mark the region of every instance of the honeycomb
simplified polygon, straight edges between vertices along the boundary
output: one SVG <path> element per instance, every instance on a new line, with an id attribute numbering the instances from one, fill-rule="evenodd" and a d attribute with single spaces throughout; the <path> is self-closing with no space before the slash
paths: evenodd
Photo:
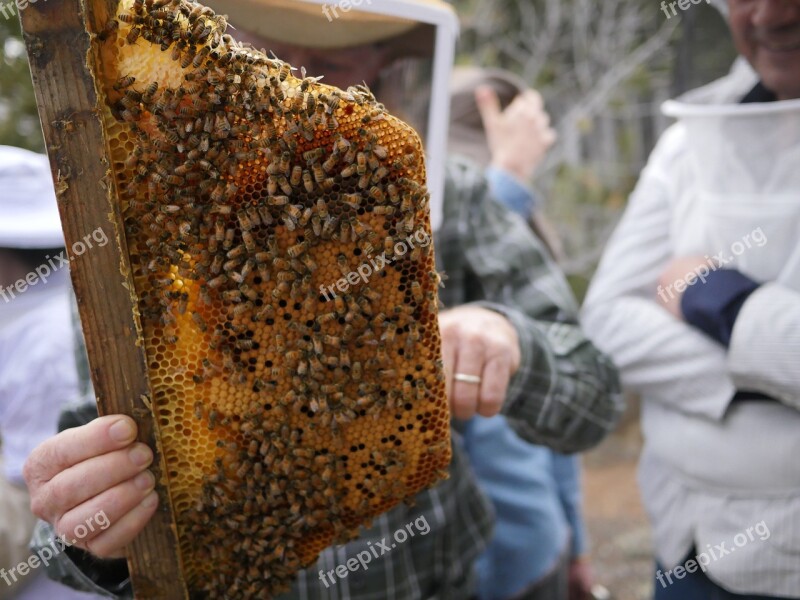
<path id="1" fill-rule="evenodd" d="M 412 128 L 388 114 L 364 85 L 341 91 L 233 39 L 226 31 L 226 19 L 204 6 L 183 0 L 122 0 L 113 19 L 95 36 L 98 89 L 104 104 L 104 126 L 131 265 L 152 391 L 153 416 L 167 467 L 168 491 L 177 522 L 182 563 L 191 598 L 268 598 L 287 590 L 298 570 L 313 564 L 322 548 L 352 540 L 371 519 L 446 476 L 450 457 L 449 422 L 437 321 L 439 275 L 435 272 L 421 142 Z"/>

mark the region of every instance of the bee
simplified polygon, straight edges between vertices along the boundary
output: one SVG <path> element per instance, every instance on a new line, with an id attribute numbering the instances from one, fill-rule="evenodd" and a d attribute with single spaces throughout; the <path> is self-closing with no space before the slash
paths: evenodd
<path id="1" fill-rule="evenodd" d="M 228 280 L 226 275 L 222 274 L 215 278 L 208 281 L 207 286 L 211 289 L 215 289 L 219 287 Z"/>
<path id="2" fill-rule="evenodd" d="M 408 212 L 413 210 L 413 196 L 409 194 L 404 194 L 400 209 L 403 212 Z"/>
<path id="3" fill-rule="evenodd" d="M 330 239 L 335 231 L 338 220 L 335 216 L 329 215 L 325 220 L 322 227 L 321 236 L 324 239 Z"/>
<path id="4" fill-rule="evenodd" d="M 208 326 L 203 318 L 200 313 L 192 312 L 192 319 L 200 330 L 204 333 L 208 330 Z"/>
<path id="5" fill-rule="evenodd" d="M 290 286 L 288 282 L 279 282 L 273 290 L 272 293 L 272 297 L 277 300 L 286 294 L 290 292 Z"/>
<path id="6" fill-rule="evenodd" d="M 235 303 L 236 304 L 241 303 L 242 299 L 242 293 L 238 290 L 227 290 L 222 293 L 223 300 L 227 302 Z"/>
<path id="7" fill-rule="evenodd" d="M 363 176 L 366 172 L 367 160 L 365 152 L 357 152 L 357 171 L 358 175 Z"/>
<path id="8" fill-rule="evenodd" d="M 347 314 L 347 308 L 343 299 L 341 296 L 335 295 L 334 300 L 335 310 L 338 315 L 342 316 Z"/>
<path id="9" fill-rule="evenodd" d="M 317 161 L 311 165 L 314 179 L 318 184 L 322 182 L 325 178 L 325 173 L 321 165 Z"/>
<path id="10" fill-rule="evenodd" d="M 289 198 L 286 196 L 278 196 L 270 194 L 267 200 L 268 204 L 272 206 L 284 206 L 288 204 Z"/>
<path id="11" fill-rule="evenodd" d="M 386 186 L 386 190 L 389 194 L 389 201 L 393 204 L 397 204 L 400 200 L 400 195 L 397 190 L 397 186 L 392 183 Z"/>
<path id="12" fill-rule="evenodd" d="M 274 308 L 270 305 L 266 304 L 268 305 L 264 305 L 254 317 L 254 320 L 258 322 L 268 319 L 274 318 L 275 314 Z"/>
<path id="13" fill-rule="evenodd" d="M 400 228 L 404 233 L 409 234 L 412 232 L 414 225 L 414 217 L 413 213 L 409 213 L 403 221 L 399 224 Z"/>
<path id="14" fill-rule="evenodd" d="M 277 180 L 282 192 L 287 196 L 291 196 L 293 191 L 286 177 L 281 175 Z"/>
<path id="15" fill-rule="evenodd" d="M 369 192 L 369 196 L 373 199 L 378 202 L 383 202 L 385 197 L 383 191 L 376 185 L 371 188 Z"/>
<path id="16" fill-rule="evenodd" d="M 379 215 L 391 216 L 395 214 L 396 210 L 394 206 L 386 206 L 380 205 L 382 206 L 376 206 L 372 209 L 374 214 Z"/>
<path id="17" fill-rule="evenodd" d="M 242 231 L 242 237 L 244 244 L 245 248 L 250 252 L 255 252 L 257 245 L 254 237 L 251 231 Z"/>
<path id="18" fill-rule="evenodd" d="M 189 51 L 180 56 L 180 62 L 182 69 L 187 69 L 191 63 L 192 64 L 195 57 L 194 51 Z M 173 60 L 178 60 L 174 54 L 179 53 L 179 48 L 177 45 L 173 54 Z"/>
<path id="19" fill-rule="evenodd" d="M 126 39 L 127 43 L 131 45 L 135 44 L 141 34 L 141 29 L 138 27 L 132 27 L 128 34 L 127 33 Z"/>
<path id="20" fill-rule="evenodd" d="M 337 163 L 337 159 L 335 155 L 333 155 L 327 159 L 322 163 L 322 167 L 325 173 L 331 173 L 335 167 Z"/>
<path id="21" fill-rule="evenodd" d="M 98 37 L 101 41 L 105 41 L 107 39 L 119 29 L 119 22 L 114 19 L 110 19 L 105 26 L 101 32 Z M 130 17 L 130 15 L 120 15 L 121 21 L 123 17 Z"/>
<path id="22" fill-rule="evenodd" d="M 129 75 L 126 77 L 120 77 L 114 85 L 114 89 L 118 91 L 123 90 L 128 87 L 132 86 L 136 81 L 136 77 L 132 77 Z"/>
<path id="23" fill-rule="evenodd" d="M 375 171 L 373 175 L 373 181 L 380 181 L 384 179 L 389 173 L 388 169 L 383 166 L 379 166 Z"/>
<path id="24" fill-rule="evenodd" d="M 252 339 L 241 339 L 236 342 L 235 346 L 241 350 L 248 351 L 254 349 L 254 343 Z"/>
<path id="25" fill-rule="evenodd" d="M 316 318 L 316 322 L 320 325 L 323 325 L 332 321 L 338 318 L 336 312 L 325 313 L 320 315 Z"/>
<path id="26" fill-rule="evenodd" d="M 147 87 L 144 92 L 142 97 L 144 102 L 148 103 L 151 102 L 158 89 L 158 85 L 157 82 L 151 82 Z"/>
<path id="27" fill-rule="evenodd" d="M 290 152 L 286 151 L 281 154 L 280 162 L 278 164 L 278 171 L 285 174 L 289 174 L 290 166 L 290 160 L 291 156 Z"/>
<path id="28" fill-rule="evenodd" d="M 358 183 L 358 187 L 363 190 L 367 189 L 369 185 L 371 179 L 371 175 L 368 173 L 366 173 L 360 177 Z"/>
<path id="29" fill-rule="evenodd" d="M 234 307 L 233 312 L 234 317 L 241 317 L 246 313 L 252 310 L 253 306 L 249 301 L 245 303 L 238 304 Z"/>
<path id="30" fill-rule="evenodd" d="M 269 225 L 273 223 L 273 219 L 267 207 L 265 206 L 260 206 L 255 209 L 249 209 L 251 210 L 255 210 L 260 218 L 263 225 Z"/>
<path id="31" fill-rule="evenodd" d="M 292 186 L 297 186 L 300 184 L 303 170 L 299 165 L 293 166 L 290 182 Z"/>
<path id="32" fill-rule="evenodd" d="M 415 302 L 420 303 L 423 301 L 423 293 L 420 285 L 418 281 L 414 281 L 411 285 L 411 292 Z"/>
<path id="33" fill-rule="evenodd" d="M 352 229 L 354 238 L 360 239 L 366 236 L 369 231 L 368 227 L 366 226 L 357 219 L 354 218 L 350 221 Z"/>
<path id="34" fill-rule="evenodd" d="M 230 259 L 236 259 L 241 257 L 245 254 L 246 250 L 245 245 L 239 245 L 232 249 L 227 252 L 226 256 Z"/>

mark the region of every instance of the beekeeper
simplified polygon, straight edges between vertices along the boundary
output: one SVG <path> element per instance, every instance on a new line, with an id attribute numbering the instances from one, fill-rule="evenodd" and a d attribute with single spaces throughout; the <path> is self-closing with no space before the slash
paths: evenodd
<path id="1" fill-rule="evenodd" d="M 678 121 L 660 139 L 604 256 L 585 305 L 584 324 L 591 337 L 614 358 L 629 389 L 641 395 L 645 446 L 639 469 L 643 500 L 653 523 L 658 563 L 654 582 L 657 600 L 708 598 L 800 598 L 800 460 L 800 310 L 800 2 L 793 0 L 731 0 L 721 7 L 728 13 L 733 38 L 741 56 L 727 77 L 666 104 L 663 110 Z"/>
<path id="2" fill-rule="evenodd" d="M 78 378 L 75 364 L 68 269 L 57 267 L 62 263 L 54 258 L 62 253 L 64 241 L 47 157 L 22 149 L 0 146 L 0 317 L 0 462 L 2 469 L 0 476 L 0 599 L 90 598 L 46 579 L 43 569 L 31 568 L 29 544 L 35 523 L 23 477 L 23 464 L 34 448 L 57 431 L 58 416 L 64 404 L 78 396 Z"/>

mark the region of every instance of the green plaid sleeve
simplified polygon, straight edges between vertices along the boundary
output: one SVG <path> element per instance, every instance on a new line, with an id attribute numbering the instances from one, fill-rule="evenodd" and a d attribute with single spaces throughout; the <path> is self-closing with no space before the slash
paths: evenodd
<path id="1" fill-rule="evenodd" d="M 578 309 L 566 279 L 537 238 L 523 220 L 492 199 L 481 176 L 464 163 L 451 163 L 449 180 L 456 182 L 459 193 L 450 193 L 451 200 L 446 208 L 449 258 L 443 261 L 448 270 L 451 295 L 465 289 L 466 296 L 449 298 L 451 306 L 468 302 L 494 310 L 506 316 L 518 332 L 522 354 L 521 366 L 512 379 L 503 412 L 516 432 L 526 440 L 567 453 L 585 450 L 598 443 L 618 422 L 624 407 L 618 375 L 613 363 L 587 340 L 578 323 Z"/>

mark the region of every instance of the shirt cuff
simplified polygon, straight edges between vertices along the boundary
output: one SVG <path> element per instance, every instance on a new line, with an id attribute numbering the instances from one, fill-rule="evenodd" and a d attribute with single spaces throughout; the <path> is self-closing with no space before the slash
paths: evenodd
<path id="1" fill-rule="evenodd" d="M 694 284 L 687 288 L 681 300 L 681 308 L 686 322 L 700 330 L 727 348 L 730 342 L 734 326 L 739 313 L 746 300 L 761 285 L 739 271 L 731 269 L 723 269 L 710 272 L 705 278 L 705 282 L 696 279 Z"/>
<path id="2" fill-rule="evenodd" d="M 486 169 L 485 175 L 493 197 L 509 209 L 525 218 L 529 217 L 538 207 L 538 202 L 536 196 L 530 188 L 509 172 L 497 167 L 491 166 Z"/>

